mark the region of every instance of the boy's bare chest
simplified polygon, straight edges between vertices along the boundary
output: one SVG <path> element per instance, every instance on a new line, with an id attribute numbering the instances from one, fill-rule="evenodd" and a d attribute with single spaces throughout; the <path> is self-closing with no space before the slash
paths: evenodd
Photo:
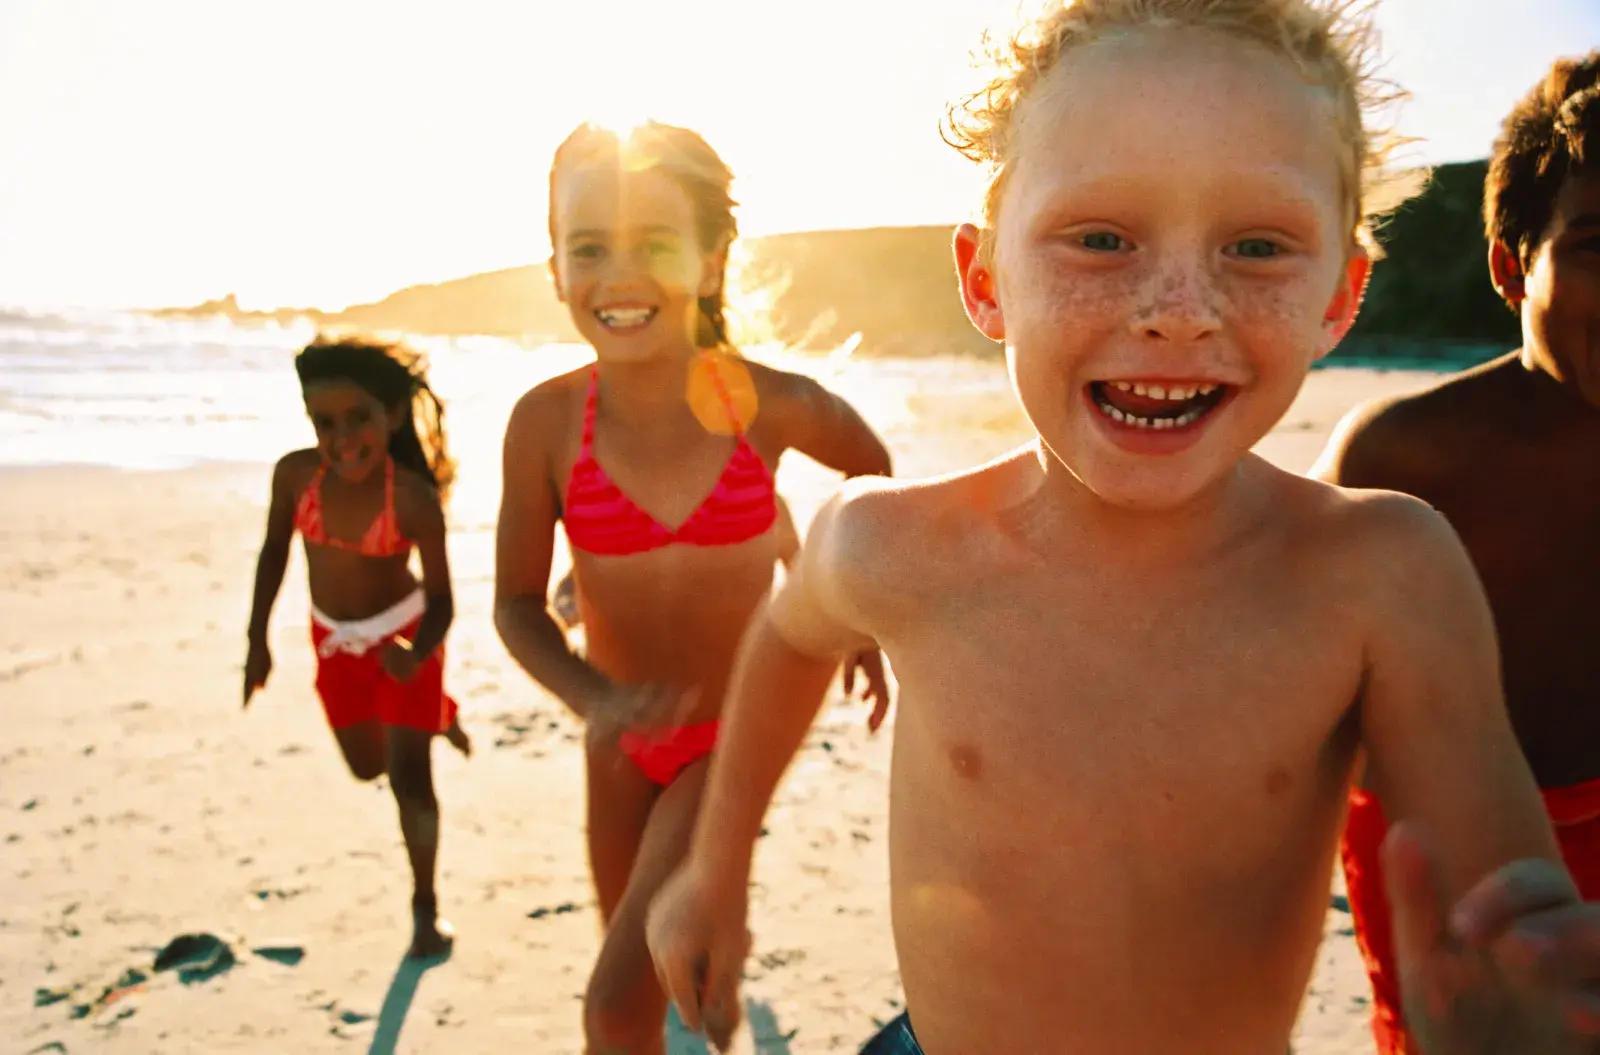
<path id="1" fill-rule="evenodd" d="M 1219 575 L 1196 577 L 1203 590 L 1164 589 L 1155 594 L 1087 592 L 1036 581 L 978 588 L 920 621 L 905 640 L 887 644 L 903 693 L 900 739 L 910 739 L 931 779 L 948 774 L 953 786 L 1048 811 L 1069 800 L 1064 816 L 1128 809 L 1131 797 L 1145 800 L 1152 820 L 1167 811 L 1177 824 L 1200 796 L 1224 809 L 1304 792 L 1347 762 L 1355 738 L 1342 735 L 1361 688 L 1362 652 L 1359 624 L 1344 598 L 1285 580 L 1246 585 Z"/>

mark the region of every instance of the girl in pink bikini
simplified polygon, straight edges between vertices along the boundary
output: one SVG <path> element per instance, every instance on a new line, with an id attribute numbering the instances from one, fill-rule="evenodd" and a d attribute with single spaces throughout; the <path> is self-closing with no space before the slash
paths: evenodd
<path id="1" fill-rule="evenodd" d="M 304 540 L 311 598 L 311 640 L 317 654 L 316 690 L 351 774 L 363 782 L 388 774 L 413 877 L 413 935 L 409 956 L 426 959 L 448 953 L 451 930 L 438 916 L 434 885 L 440 821 L 431 772 L 432 738 L 443 734 L 462 754 L 470 754 L 470 742 L 458 723 L 456 703 L 443 691 L 443 641 L 454 616 L 442 503 L 454 471 L 445 449 L 441 409 L 415 356 L 399 347 L 360 340 L 317 338 L 294 361 L 318 445 L 284 455 L 273 472 L 266 536 L 258 559 L 244 679 L 244 705 L 266 684 L 272 665 L 267 629 L 296 531 Z M 413 548 L 420 558 L 421 582 L 409 566 Z"/>
<path id="2" fill-rule="evenodd" d="M 725 257 L 736 232 L 728 168 L 696 133 L 652 122 L 623 134 L 584 125 L 558 148 L 550 174 L 550 228 L 556 289 L 596 356 L 595 363 L 541 384 L 521 398 L 508 423 L 497 543 L 496 626 L 512 658 L 585 722 L 589 859 L 606 936 L 585 997 L 587 1051 L 655 1055 L 663 1050 L 666 1004 L 644 941 L 648 902 L 683 857 L 693 825 L 735 652 L 745 625 L 770 592 L 782 544 L 773 474 L 782 454 L 792 448 L 847 476 L 890 474 L 888 450 L 850 406 L 807 377 L 744 361 L 729 346 L 722 312 Z M 547 602 L 556 522 L 562 522 L 573 554 L 576 602 L 586 634 L 585 655 L 575 655 Z M 856 657 L 846 668 L 847 689 L 859 669 L 877 728 L 889 699 L 875 650 Z"/>

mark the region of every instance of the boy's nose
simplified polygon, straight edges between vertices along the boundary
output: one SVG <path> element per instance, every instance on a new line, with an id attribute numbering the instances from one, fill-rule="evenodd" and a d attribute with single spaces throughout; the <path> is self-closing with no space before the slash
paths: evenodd
<path id="1" fill-rule="evenodd" d="M 1130 320 L 1132 335 L 1141 339 L 1185 343 L 1201 341 L 1217 332 L 1221 325 L 1220 311 L 1216 302 L 1216 292 L 1210 275 L 1202 266 L 1183 264 L 1163 268 L 1153 274 L 1143 293 L 1140 305 Z"/>

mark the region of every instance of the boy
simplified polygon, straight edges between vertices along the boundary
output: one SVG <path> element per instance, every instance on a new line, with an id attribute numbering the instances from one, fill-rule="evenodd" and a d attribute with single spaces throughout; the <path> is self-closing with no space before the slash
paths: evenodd
<path id="1" fill-rule="evenodd" d="M 1346 5 L 1299 0 L 1075 0 L 1055 6 L 1005 46 L 996 80 L 970 99 L 955 138 L 995 172 L 981 227 L 958 228 L 955 255 L 967 312 L 982 333 L 1006 344 L 1014 386 L 1039 438 L 1028 448 L 971 471 L 917 484 L 852 484 L 816 518 L 791 579 L 748 634 L 689 860 L 653 905 L 648 937 L 663 983 L 687 1021 L 725 1044 L 736 1018 L 752 852 L 765 808 L 843 656 L 869 642 L 880 643 L 904 687 L 890 786 L 892 912 L 908 1011 L 875 1050 L 955 1055 L 1066 1053 L 1279 1055 L 1285 1048 L 1319 942 L 1349 779 L 1361 747 L 1403 827 L 1390 841 L 1401 963 L 1433 1053 L 1475 1051 L 1478 1037 L 1499 1037 L 1518 1053 L 1562 1049 L 1595 971 L 1596 913 L 1578 903 L 1503 710 L 1490 614 L 1464 552 L 1442 519 L 1410 497 L 1352 493 L 1279 471 L 1248 452 L 1290 406 L 1314 357 L 1329 351 L 1353 321 L 1368 267 L 1363 238 L 1378 155 L 1363 124 L 1365 28 Z M 1535 936 L 1561 953 L 1537 958 Z"/>
<path id="2" fill-rule="evenodd" d="M 1561 59 L 1507 117 L 1490 162 L 1484 206 L 1491 275 L 1498 291 L 1523 322 L 1523 348 L 1421 393 L 1356 409 L 1342 424 L 1318 468 L 1324 479 L 1346 486 L 1406 492 L 1439 509 L 1459 533 L 1484 583 L 1499 634 L 1500 657 L 1511 723 L 1545 798 L 1566 861 L 1584 898 L 1600 899 L 1600 671 L 1593 659 L 1600 606 L 1600 311 L 1600 156 L 1600 58 L 1599 49 L 1581 59 Z M 1342 854 L 1357 930 L 1374 989 L 1373 1028 L 1382 1055 L 1415 1051 L 1402 1025 L 1378 851 L 1386 831 L 1384 812 L 1370 784 L 1353 792 Z"/>

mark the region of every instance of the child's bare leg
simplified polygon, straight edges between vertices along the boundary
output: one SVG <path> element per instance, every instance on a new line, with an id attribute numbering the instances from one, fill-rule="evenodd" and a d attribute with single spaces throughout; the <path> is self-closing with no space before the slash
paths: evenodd
<path id="1" fill-rule="evenodd" d="M 667 1000 L 659 985 L 645 939 L 645 925 L 648 909 L 657 892 L 686 856 L 709 765 L 704 760 L 685 769 L 659 797 L 650 812 L 626 888 L 611 916 L 603 945 L 585 997 L 586 1055 L 663 1055 Z"/>
<path id="2" fill-rule="evenodd" d="M 453 699 L 447 698 L 450 719 L 448 727 L 442 735 L 452 747 L 465 757 L 471 758 L 473 748 L 472 741 L 461 725 L 459 719 L 459 708 Z"/>
<path id="3" fill-rule="evenodd" d="M 586 759 L 586 833 L 590 868 L 603 929 L 607 927 L 626 889 L 651 810 L 661 790 L 613 745 L 600 753 L 591 748 Z"/>
<path id="4" fill-rule="evenodd" d="M 798 532 L 790 509 L 780 494 L 776 499 L 778 517 L 776 527 L 779 559 L 786 570 L 792 569 L 800 547 Z"/>
<path id="5" fill-rule="evenodd" d="M 375 719 L 361 722 L 332 730 L 351 774 L 359 781 L 370 782 L 387 772 L 388 766 L 387 742 L 383 725 Z"/>
<path id="6" fill-rule="evenodd" d="M 465 757 L 470 757 L 473 749 L 471 739 L 461 726 L 457 716 L 452 722 L 449 728 L 442 734 L 450 745 Z"/>
<path id="7" fill-rule="evenodd" d="M 412 902 L 414 928 L 413 941 L 407 956 L 414 958 L 432 958 L 448 952 L 453 941 L 449 925 L 439 919 L 434 885 L 439 837 L 439 810 L 432 782 L 430 749 L 434 734 L 402 726 L 388 726 L 390 784 L 397 804 L 401 829 L 410 862 L 414 887 Z"/>

